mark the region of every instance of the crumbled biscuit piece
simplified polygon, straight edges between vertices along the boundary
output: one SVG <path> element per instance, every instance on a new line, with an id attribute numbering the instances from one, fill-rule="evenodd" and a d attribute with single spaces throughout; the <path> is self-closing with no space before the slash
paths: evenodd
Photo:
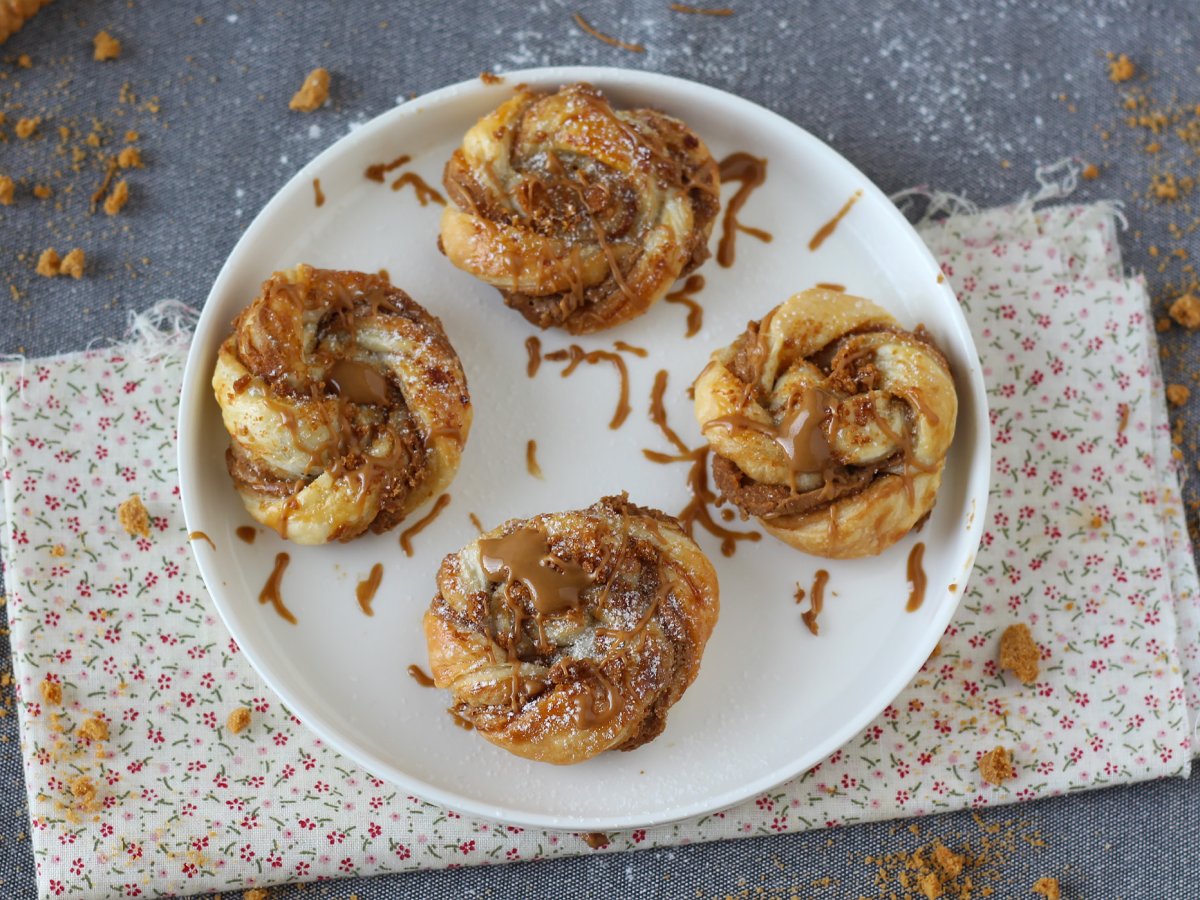
<path id="1" fill-rule="evenodd" d="M 129 200 L 129 192 L 127 182 L 123 179 L 118 181 L 105 201 L 103 207 L 106 214 L 110 216 L 116 216 Z"/>
<path id="2" fill-rule="evenodd" d="M 1168 317 L 1161 317 L 1155 322 L 1156 331 L 1160 333 L 1168 331 L 1171 327 L 1171 319 Z"/>
<path id="3" fill-rule="evenodd" d="M 309 73 L 301 87 L 290 100 L 289 109 L 305 112 L 312 112 L 321 106 L 326 100 L 329 94 L 330 74 L 325 68 L 316 68 Z"/>
<path id="4" fill-rule="evenodd" d="M 1126 55 L 1122 53 L 1117 57 L 1109 61 L 1109 79 L 1114 83 L 1121 83 L 1129 80 L 1135 76 L 1136 68 Z"/>
<path id="5" fill-rule="evenodd" d="M 96 801 L 96 787 L 90 778 L 85 775 L 81 775 L 70 781 L 69 788 L 70 792 L 76 803 L 76 808 L 83 811 L 93 811 L 99 807 Z"/>
<path id="6" fill-rule="evenodd" d="M 1171 319 L 1189 329 L 1194 330 L 1200 327 L 1200 298 L 1193 294 L 1187 293 L 1177 298 L 1172 304 L 1168 311 Z"/>
<path id="7" fill-rule="evenodd" d="M 15 133 L 19 138 L 26 139 L 32 136 L 36 131 L 41 122 L 41 116 L 23 117 L 18 120 L 15 129 Z"/>
<path id="8" fill-rule="evenodd" d="M 43 680 L 40 684 L 40 692 L 44 703 L 50 706 L 56 706 L 61 705 L 62 699 L 62 687 L 60 683 L 47 680 Z"/>
<path id="9" fill-rule="evenodd" d="M 251 719 L 251 710 L 246 707 L 239 707 L 232 711 L 229 716 L 226 724 L 229 731 L 234 734 L 237 734 L 249 727 Z"/>
<path id="10" fill-rule="evenodd" d="M 139 535 L 150 538 L 150 516 L 139 495 L 133 494 L 118 507 L 118 519 L 121 525 L 129 536 Z"/>
<path id="11" fill-rule="evenodd" d="M 961 874 L 964 866 L 964 856 L 950 850 L 940 842 L 935 845 L 933 853 L 935 863 L 947 877 L 954 878 Z"/>
<path id="12" fill-rule="evenodd" d="M 79 280 L 83 275 L 85 266 L 85 255 L 81 248 L 74 248 L 63 258 L 59 267 L 59 274 L 69 276 Z"/>
<path id="13" fill-rule="evenodd" d="M 117 157 L 117 163 L 119 167 L 123 169 L 136 168 L 143 168 L 143 163 L 139 149 L 131 146 L 127 146 L 120 151 Z"/>
<path id="14" fill-rule="evenodd" d="M 61 260 L 54 248 L 47 248 L 40 255 L 37 262 L 35 270 L 37 274 L 48 278 L 57 276 L 60 270 Z"/>
<path id="15" fill-rule="evenodd" d="M 943 891 L 943 887 L 940 879 L 936 873 L 930 872 L 919 877 L 918 886 L 923 896 L 929 900 L 938 900 L 942 897 Z"/>
<path id="16" fill-rule="evenodd" d="M 1011 670 L 1025 685 L 1031 685 L 1036 682 L 1039 672 L 1039 660 L 1040 654 L 1038 646 L 1032 637 L 1029 627 L 1021 622 L 1008 627 L 1001 636 L 999 651 L 999 663 L 1001 668 Z"/>
<path id="17" fill-rule="evenodd" d="M 978 766 L 981 777 L 988 783 L 998 786 L 1014 777 L 1011 753 L 1004 746 L 997 746 L 983 755 L 979 760 Z"/>
<path id="18" fill-rule="evenodd" d="M 59 543 L 52 546 L 50 550 L 51 555 L 56 558 L 63 558 L 66 554 L 66 548 L 63 544 Z"/>
<path id="19" fill-rule="evenodd" d="M 121 42 L 102 30 L 93 38 L 94 52 L 94 59 L 98 61 L 116 60 L 121 54 Z"/>
<path id="20" fill-rule="evenodd" d="M 133 130 L 128 130 L 125 135 L 125 141 L 130 144 L 139 140 L 140 136 L 138 132 Z"/>
<path id="21" fill-rule="evenodd" d="M 1181 406 L 1187 403 L 1190 396 L 1190 390 L 1185 386 L 1181 384 L 1169 384 L 1166 389 L 1166 396 L 1169 402 L 1174 405 Z"/>
<path id="22" fill-rule="evenodd" d="M 1060 885 L 1056 878 L 1050 877 L 1042 877 L 1031 888 L 1031 892 L 1042 895 L 1047 900 L 1060 900 Z"/>
<path id="23" fill-rule="evenodd" d="M 39 184 L 33 188 L 33 194 L 40 199 L 47 199 L 53 195 L 53 190 L 49 185 Z"/>
<path id="24" fill-rule="evenodd" d="M 268 896 L 268 891 L 259 887 L 245 891 L 243 894 L 243 900 L 267 900 Z"/>
<path id="25" fill-rule="evenodd" d="M 0 175 L 0 205 L 7 206 L 11 205 L 13 201 L 15 193 L 15 184 L 12 178 L 6 175 Z"/>
<path id="26" fill-rule="evenodd" d="M 1094 180 L 1098 178 L 1100 174 L 1098 167 L 1094 164 L 1089 164 L 1084 167 L 1081 174 L 1085 180 Z"/>
<path id="27" fill-rule="evenodd" d="M 78 731 L 79 735 L 92 741 L 107 741 L 109 737 L 109 729 L 107 723 L 97 717 L 93 717 L 86 720 L 79 726 Z"/>

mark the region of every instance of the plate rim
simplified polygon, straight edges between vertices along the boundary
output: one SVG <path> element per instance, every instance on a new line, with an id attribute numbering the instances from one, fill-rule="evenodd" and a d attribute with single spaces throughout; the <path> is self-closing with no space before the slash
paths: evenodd
<path id="1" fill-rule="evenodd" d="M 313 734 L 358 766 L 439 805 L 492 820 L 545 829 L 572 831 L 607 831 L 663 825 L 729 807 L 790 780 L 834 752 L 879 715 L 913 679 L 944 632 L 966 592 L 980 544 L 990 490 L 991 450 L 987 392 L 973 333 L 947 279 L 941 279 L 936 288 L 950 297 L 951 323 L 960 336 L 970 364 L 966 372 L 955 372 L 960 387 L 968 387 L 974 409 L 975 450 L 963 497 L 974 505 L 966 529 L 969 554 L 953 603 L 945 603 L 904 665 L 898 667 L 876 696 L 877 704 L 865 705 L 795 761 L 722 794 L 691 803 L 677 804 L 649 813 L 579 818 L 499 807 L 439 788 L 349 745 L 282 680 L 276 679 L 250 643 L 237 645 L 256 672 Z M 882 190 L 846 157 L 802 126 L 764 106 L 726 90 L 686 78 L 649 71 L 599 66 L 548 66 L 502 72 L 503 84 L 488 84 L 475 77 L 438 88 L 385 111 L 343 135 L 302 166 L 268 200 L 230 250 L 205 299 L 185 363 L 177 421 L 177 461 L 183 517 L 189 533 L 201 527 L 190 487 L 197 473 L 188 450 L 197 442 L 184 440 L 193 431 L 186 421 L 207 390 L 209 362 L 201 358 L 199 336 L 210 329 L 217 302 L 236 264 L 299 184 L 305 187 L 326 159 L 340 154 L 347 140 L 360 140 L 419 113 L 424 108 L 449 102 L 465 94 L 529 82 L 593 82 L 605 90 L 630 86 L 651 91 L 663 85 L 742 104 L 789 130 L 862 183 L 864 194 L 879 202 L 893 226 L 909 237 L 913 249 L 932 270 L 940 272 L 939 264 L 916 230 Z M 188 542 L 209 597 L 227 631 L 238 640 L 225 605 L 210 585 L 220 581 L 214 556 L 203 542 Z"/>

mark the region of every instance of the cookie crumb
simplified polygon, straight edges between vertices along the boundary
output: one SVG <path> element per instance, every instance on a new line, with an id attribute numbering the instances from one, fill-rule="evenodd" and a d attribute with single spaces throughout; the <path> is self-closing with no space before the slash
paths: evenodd
<path id="1" fill-rule="evenodd" d="M 1200 299 L 1190 293 L 1185 293 L 1177 298 L 1172 304 L 1168 311 L 1169 315 L 1174 321 L 1190 330 L 1200 329 Z"/>
<path id="2" fill-rule="evenodd" d="M 1126 54 L 1122 53 L 1114 59 L 1110 58 L 1109 67 L 1109 79 L 1114 83 L 1122 83 L 1133 78 L 1136 72 L 1136 68 L 1132 61 L 1130 61 Z"/>
<path id="3" fill-rule="evenodd" d="M 935 844 L 933 854 L 935 862 L 945 875 L 952 879 L 961 874 L 964 866 L 964 856 L 952 851 L 939 841 Z"/>
<path id="4" fill-rule="evenodd" d="M 107 741 L 109 737 L 109 729 L 107 723 L 98 717 L 93 717 L 86 720 L 79 726 L 78 731 L 79 735 L 92 741 Z"/>
<path id="5" fill-rule="evenodd" d="M 41 116 L 23 117 L 18 120 L 15 128 L 15 132 L 18 138 L 27 139 L 31 137 L 37 130 L 41 122 Z"/>
<path id="6" fill-rule="evenodd" d="M 1040 654 L 1038 646 L 1032 637 L 1029 627 L 1023 623 L 1009 625 L 1002 634 L 999 649 L 999 663 L 1002 669 L 1011 670 L 1024 684 L 1029 685 L 1036 683 L 1039 672 L 1039 660 Z"/>
<path id="7" fill-rule="evenodd" d="M 1000 785 L 1014 777 L 1011 753 L 1004 746 L 997 746 L 980 757 L 978 767 L 980 774 L 984 781 L 993 785 Z"/>
<path id="8" fill-rule="evenodd" d="M 105 30 L 101 30 L 93 39 L 94 51 L 94 59 L 98 61 L 114 60 L 120 57 L 121 49 L 121 42 L 110 35 Z"/>
<path id="9" fill-rule="evenodd" d="M 103 208 L 106 214 L 110 216 L 116 216 L 128 201 L 129 197 L 128 183 L 123 179 L 116 183 L 111 192 L 104 202 Z"/>
<path id="10" fill-rule="evenodd" d="M 229 731 L 233 734 L 237 734 L 249 727 L 251 720 L 251 710 L 246 707 L 240 707 L 235 709 L 230 713 L 226 724 Z"/>
<path id="11" fill-rule="evenodd" d="M 1181 406 L 1188 402 L 1190 395 L 1190 391 L 1185 385 L 1172 383 L 1168 385 L 1166 389 L 1166 395 L 1167 399 L 1172 405 Z"/>
<path id="12" fill-rule="evenodd" d="M 70 781 L 69 790 L 76 803 L 76 809 L 89 812 L 98 810 L 99 805 L 96 801 L 96 787 L 90 778 L 85 775 L 81 775 Z"/>
<path id="13" fill-rule="evenodd" d="M 1099 168 L 1094 164 L 1089 164 L 1084 167 L 1081 174 L 1085 180 L 1094 180 L 1098 178 L 1100 174 Z"/>
<path id="14" fill-rule="evenodd" d="M 139 495 L 133 494 L 117 508 L 119 522 L 129 536 L 139 535 L 147 538 L 151 537 L 150 528 L 150 516 Z"/>
<path id="15" fill-rule="evenodd" d="M 13 201 L 15 193 L 15 184 L 12 178 L 6 175 L 0 175 L 0 205 L 7 206 L 11 205 Z"/>
<path id="16" fill-rule="evenodd" d="M 52 546 L 50 550 L 50 555 L 56 558 L 61 558 L 65 556 L 67 551 L 65 545 L 59 543 Z"/>
<path id="17" fill-rule="evenodd" d="M 1052 877 L 1042 877 L 1031 888 L 1031 892 L 1042 895 L 1047 900 L 1060 900 L 1060 886 L 1058 880 Z"/>
<path id="18" fill-rule="evenodd" d="M 44 703 L 50 706 L 57 706 L 62 704 L 62 687 L 60 683 L 47 680 L 43 680 L 40 684 L 40 692 Z"/>
<path id="19" fill-rule="evenodd" d="M 62 259 L 59 268 L 59 274 L 69 276 L 78 280 L 83 277 L 85 266 L 85 255 L 81 248 L 74 248 Z"/>
<path id="20" fill-rule="evenodd" d="M 49 278 L 55 277 L 60 273 L 61 259 L 54 248 L 47 248 L 40 255 L 37 262 L 35 270 L 38 275 Z"/>
<path id="21" fill-rule="evenodd" d="M 268 896 L 268 890 L 261 888 L 247 889 L 243 894 L 243 900 L 267 900 Z"/>
<path id="22" fill-rule="evenodd" d="M 320 67 L 311 71 L 305 79 L 301 87 L 290 100 L 289 109 L 305 112 L 311 112 L 323 105 L 329 96 L 330 74 L 325 68 Z"/>
<path id="23" fill-rule="evenodd" d="M 120 151 L 117 157 L 117 164 L 121 169 L 138 168 L 143 168 L 143 163 L 140 151 L 137 147 L 127 146 Z"/>
<path id="24" fill-rule="evenodd" d="M 928 872 L 920 877 L 918 881 L 919 888 L 923 896 L 929 900 L 937 900 L 942 897 L 943 887 L 940 879 L 936 873 Z"/>
<path id="25" fill-rule="evenodd" d="M 34 196 L 40 199 L 47 199 L 53 195 L 53 190 L 49 185 L 41 184 L 37 184 L 33 189 Z"/>

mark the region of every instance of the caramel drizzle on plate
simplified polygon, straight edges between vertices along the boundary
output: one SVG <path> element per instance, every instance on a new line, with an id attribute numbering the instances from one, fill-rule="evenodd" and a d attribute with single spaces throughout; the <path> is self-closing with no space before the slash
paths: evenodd
<path id="1" fill-rule="evenodd" d="M 290 555 L 284 551 L 276 555 L 273 569 L 267 581 L 259 595 L 260 604 L 270 603 L 277 614 L 282 618 L 292 624 L 296 624 L 297 620 L 283 602 L 280 591 L 282 577 L 290 561 Z"/>
<path id="2" fill-rule="evenodd" d="M 189 532 L 188 537 L 189 541 L 201 539 L 207 542 L 214 551 L 216 550 L 216 546 L 210 536 L 203 531 L 195 531 Z"/>
<path id="3" fill-rule="evenodd" d="M 685 338 L 691 338 L 701 329 L 703 321 L 703 307 L 693 297 L 705 287 L 705 280 L 702 275 L 694 274 L 687 278 L 680 290 L 669 293 L 663 298 L 666 302 L 685 306 L 688 310 L 687 314 Z"/>
<path id="4" fill-rule="evenodd" d="M 364 173 L 365 178 L 381 183 L 385 182 L 385 174 L 411 161 L 411 156 L 407 154 L 401 154 L 391 161 L 387 163 L 377 163 L 368 166 Z"/>
<path id="5" fill-rule="evenodd" d="M 381 582 L 383 571 L 383 565 L 375 562 L 367 578 L 359 582 L 356 587 L 356 595 L 357 601 L 363 613 L 368 616 L 373 616 L 373 610 L 371 604 Z"/>
<path id="6" fill-rule="evenodd" d="M 824 591 L 829 579 L 828 571 L 821 569 L 816 572 L 811 589 L 810 600 L 810 608 L 801 614 L 801 618 L 810 632 L 815 636 L 819 634 L 818 617 L 823 608 L 824 596 Z M 798 585 L 796 593 L 796 602 L 800 604 L 806 593 Z"/>
<path id="7" fill-rule="evenodd" d="M 620 391 L 617 406 L 608 427 L 613 430 L 620 428 L 632 410 L 629 401 L 629 373 L 624 359 L 616 353 L 603 350 L 584 351 L 579 345 L 573 344 L 567 348 L 545 353 L 544 358 L 548 361 L 569 361 L 560 374 L 564 378 L 569 376 L 584 362 L 593 365 L 602 362 L 611 362 L 616 368 L 620 378 Z"/>
<path id="8" fill-rule="evenodd" d="M 411 185 L 421 206 L 426 206 L 432 201 L 442 206 L 446 206 L 446 201 L 442 194 L 426 182 L 416 172 L 405 172 L 391 184 L 392 191 L 398 191 L 407 185 Z"/>
<path id="9" fill-rule="evenodd" d="M 435 681 L 416 664 L 410 664 L 407 668 L 407 673 L 422 687 L 435 687 Z"/>
<path id="10" fill-rule="evenodd" d="M 927 577 L 923 568 L 923 557 L 925 546 L 923 542 L 918 542 L 913 547 L 908 557 L 907 564 L 907 579 L 910 585 L 910 592 L 905 611 L 913 612 L 919 609 L 923 603 L 927 582 Z"/>
<path id="11" fill-rule="evenodd" d="M 693 497 L 677 517 L 688 536 L 694 538 L 694 527 L 696 523 L 721 541 L 721 551 L 724 556 L 732 556 L 736 551 L 737 542 L 744 539 L 753 542 L 761 540 L 761 533 L 754 531 L 736 531 L 724 527 L 714 519 L 709 507 L 717 503 L 717 496 L 708 486 L 707 466 L 709 451 L 707 444 L 695 449 L 690 449 L 669 425 L 663 400 L 669 377 L 666 370 L 658 370 L 652 390 L 649 409 L 649 418 L 680 453 L 673 455 L 643 448 L 643 455 L 652 462 L 663 464 L 690 462 L 687 483 Z"/>
<path id="12" fill-rule="evenodd" d="M 315 205 L 319 208 L 324 205 L 326 198 L 322 190 L 319 178 L 314 178 L 312 184 L 313 184 Z"/>
<path id="13" fill-rule="evenodd" d="M 525 342 L 525 346 L 528 358 L 526 368 L 527 377 L 532 378 L 536 375 L 542 360 L 540 339 L 536 336 L 529 336 Z"/>
<path id="14" fill-rule="evenodd" d="M 442 511 L 451 501 L 451 495 L 445 492 L 437 498 L 433 507 L 428 514 L 403 531 L 399 539 L 400 545 L 408 557 L 413 556 L 414 551 L 410 540 L 422 531 L 437 518 Z"/>
<path id="15" fill-rule="evenodd" d="M 257 529 L 252 526 L 244 525 L 238 527 L 235 533 L 240 540 L 247 544 L 253 544 L 257 535 Z"/>
<path id="16" fill-rule="evenodd" d="M 773 235 L 763 230 L 743 225 L 737 218 L 738 213 L 753 191 L 764 183 L 767 176 L 767 160 L 742 152 L 734 152 L 719 162 L 720 183 L 741 182 L 738 189 L 726 206 L 722 221 L 722 234 L 718 245 L 717 260 L 720 266 L 727 268 L 733 265 L 736 252 L 735 244 L 737 233 L 741 231 L 769 243 Z"/>
<path id="17" fill-rule="evenodd" d="M 536 457 L 537 449 L 537 442 L 534 438 L 527 441 L 526 454 L 526 467 L 529 474 L 538 479 L 544 479 L 544 475 Z"/>
<path id="18" fill-rule="evenodd" d="M 828 237 L 832 235 L 840 222 L 848 213 L 864 192 L 859 188 L 846 202 L 836 215 L 822 226 L 814 235 L 808 245 L 811 252 L 818 249 Z"/>

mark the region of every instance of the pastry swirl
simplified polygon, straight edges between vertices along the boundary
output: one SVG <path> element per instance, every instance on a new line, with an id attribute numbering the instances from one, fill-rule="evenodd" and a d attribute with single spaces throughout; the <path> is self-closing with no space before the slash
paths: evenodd
<path id="1" fill-rule="evenodd" d="M 498 288 L 509 305 L 538 327 L 561 327 L 576 335 L 606 329 L 644 313 L 681 276 L 697 268 L 708 256 L 708 240 L 719 206 L 719 171 L 705 144 L 680 121 L 650 109 L 614 110 L 604 96 L 590 85 L 576 83 L 550 95 L 519 86 L 515 95 L 472 127 L 445 167 L 444 182 L 453 204 L 443 214 L 439 244 L 453 265 Z"/>
<path id="2" fill-rule="evenodd" d="M 522 757 L 558 764 L 577 763 L 610 749 L 632 750 L 662 732 L 669 710 L 697 675 L 703 650 L 720 609 L 716 574 L 708 559 L 671 516 L 633 505 L 623 496 L 605 498 L 586 509 L 509 521 L 444 559 L 437 578 L 438 591 L 423 621 L 435 685 L 453 692 L 452 713 L 471 722 L 482 737 Z"/>
<path id="3" fill-rule="evenodd" d="M 843 558 L 875 555 L 898 540 L 932 509 L 955 428 L 958 401 L 947 361 L 923 330 L 904 331 L 890 314 L 869 300 L 815 288 L 793 296 L 714 355 L 695 383 L 695 415 L 714 453 L 712 474 L 723 498 L 759 520 L 771 534 L 801 550 L 824 557 Z"/>
<path id="4" fill-rule="evenodd" d="M 449 484 L 456 472 L 471 423 L 472 410 L 462 365 L 437 319 L 384 278 L 359 272 L 324 270 L 302 265 L 266 279 L 257 298 L 235 319 L 233 334 L 221 345 L 212 383 L 231 442 L 226 464 L 247 510 L 255 519 L 300 545 L 347 541 L 367 531 L 385 532 Z"/>

